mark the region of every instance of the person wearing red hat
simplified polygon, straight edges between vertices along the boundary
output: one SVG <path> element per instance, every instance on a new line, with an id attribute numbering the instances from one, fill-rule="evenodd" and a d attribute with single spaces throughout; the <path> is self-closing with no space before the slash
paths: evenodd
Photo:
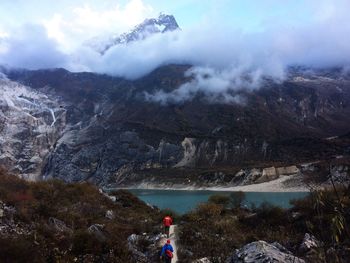
<path id="1" fill-rule="evenodd" d="M 162 248 L 161 254 L 160 257 L 161 260 L 164 259 L 165 263 L 171 263 L 173 257 L 173 253 L 174 251 L 172 245 L 171 246 L 171 241 L 168 239 L 166 243 Z"/>
<path id="2" fill-rule="evenodd" d="M 171 217 L 169 216 L 165 216 L 163 220 L 164 230 L 165 228 L 165 233 L 169 239 L 169 234 L 170 226 L 172 225 L 173 221 Z"/>

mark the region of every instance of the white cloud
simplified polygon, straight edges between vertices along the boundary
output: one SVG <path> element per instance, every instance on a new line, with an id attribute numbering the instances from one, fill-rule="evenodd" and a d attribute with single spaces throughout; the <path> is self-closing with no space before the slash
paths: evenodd
<path id="1" fill-rule="evenodd" d="M 9 35 L 5 30 L 0 27 L 0 38 L 5 38 L 9 36 Z"/>
<path id="2" fill-rule="evenodd" d="M 10 36 L 9 35 L 1 26 L 0 24 L 0 55 L 3 54 L 4 54 L 8 51 L 8 47 L 5 41 L 6 38 Z"/>
<path id="3" fill-rule="evenodd" d="M 261 72 L 259 69 L 252 71 L 248 68 L 240 67 L 222 70 L 218 70 L 208 67 L 194 67 L 186 72 L 186 77 L 190 77 L 192 80 L 182 85 L 178 88 L 168 93 L 161 90 L 156 91 L 154 94 L 144 93 L 146 100 L 158 102 L 164 105 L 170 103 L 182 103 L 186 101 L 191 100 L 200 92 L 209 102 L 240 103 L 244 103 L 244 98 L 239 93 L 239 91 L 248 89 L 252 90 L 260 87 L 261 77 L 262 77 Z"/>
<path id="4" fill-rule="evenodd" d="M 59 51 L 56 42 L 48 38 L 45 30 L 42 26 L 34 25 L 26 25 L 15 32 L 9 37 L 5 38 L 0 44 L 4 49 L 2 53 L 0 51 L 0 64 L 12 67 L 33 69 L 44 68 L 63 67 L 67 65 L 68 57 L 67 55 Z"/>
<path id="5" fill-rule="evenodd" d="M 116 6 L 107 10 L 96 10 L 87 5 L 73 9 L 73 18 L 58 13 L 44 23 L 49 35 L 39 26 L 11 34 L 2 45 L 0 41 L 0 62 L 14 66 L 31 68 L 64 67 L 74 71 L 89 71 L 120 76 L 133 79 L 144 75 L 161 65 L 172 63 L 192 64 L 197 67 L 189 73 L 194 79 L 169 94 L 159 90 L 154 94 L 146 94 L 147 98 L 161 103 L 180 102 L 191 99 L 199 92 L 214 99 L 229 102 L 242 100 L 234 93 L 243 88 L 253 89 L 259 87 L 263 75 L 279 80 L 284 78 L 284 69 L 290 65 L 301 65 L 322 67 L 341 66 L 350 66 L 350 18 L 347 13 L 350 3 L 342 0 L 337 1 L 337 4 L 327 0 L 322 0 L 320 6 L 316 6 L 316 1 L 310 1 L 316 8 L 310 23 L 304 25 L 300 23 L 293 27 L 278 20 L 257 32 L 243 32 L 236 28 L 226 25 L 224 21 L 214 21 L 191 29 L 185 28 L 178 32 L 155 35 L 142 41 L 116 46 L 108 50 L 103 56 L 86 47 L 79 45 L 82 41 L 97 35 L 123 31 L 153 14 L 153 9 L 140 0 L 133 0 L 124 6 Z"/>
<path id="6" fill-rule="evenodd" d="M 82 6 L 72 8 L 72 12 L 63 14 L 56 13 L 49 19 L 42 20 L 42 23 L 48 31 L 48 35 L 56 40 L 60 45 L 62 50 L 68 51 L 72 51 L 84 41 L 97 36 L 102 36 L 121 33 L 135 25 L 141 22 L 146 18 L 154 15 L 154 11 L 152 7 L 146 4 L 141 0 L 131 0 L 123 6 L 117 4 L 107 9 L 97 9 L 93 6 L 86 4 Z"/>

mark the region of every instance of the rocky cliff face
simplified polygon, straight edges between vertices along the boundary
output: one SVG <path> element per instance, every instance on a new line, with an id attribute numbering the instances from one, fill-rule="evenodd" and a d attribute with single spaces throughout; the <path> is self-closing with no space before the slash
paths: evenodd
<path id="1" fill-rule="evenodd" d="M 27 90 L 40 102 L 39 106 L 26 106 L 33 96 L 27 94 L 23 99 L 18 92 L 14 95 L 15 106 L 8 102 L 3 102 L 2 114 L 19 114 L 24 121 L 9 117 L 3 122 L 3 138 L 16 138 L 23 141 L 15 154 L 11 155 L 14 163 L 22 162 L 31 165 L 31 161 L 38 160 L 34 170 L 27 170 L 31 177 L 59 178 L 69 181 L 81 181 L 86 180 L 103 185 L 119 186 L 143 182 L 149 179 L 181 183 L 185 183 L 189 180 L 231 181 L 242 167 L 282 167 L 291 164 L 349 154 L 349 136 L 327 138 L 344 134 L 350 130 L 349 116 L 350 112 L 350 78 L 338 71 L 307 73 L 300 71 L 291 71 L 288 80 L 281 84 L 266 82 L 264 87 L 254 92 L 240 91 L 240 95 L 245 97 L 246 104 L 228 103 L 209 103 L 200 94 L 192 101 L 181 104 L 162 105 L 145 99 L 144 94 L 160 90 L 169 91 L 188 81 L 184 74 L 190 67 L 171 65 L 156 70 L 147 76 L 134 81 L 89 73 L 71 73 L 65 70 L 15 71 L 7 72 L 11 85 Z M 266 171 L 261 178 L 271 178 L 271 171 Z M 238 182 L 242 184 L 247 177 L 243 176 Z M 18 136 L 17 130 L 27 130 Z M 26 146 L 30 154 L 23 155 Z M 17 148 L 12 143 L 7 149 Z"/>
<path id="2" fill-rule="evenodd" d="M 3 77 L 0 80 L 0 164 L 12 168 L 12 172 L 19 174 L 26 179 L 35 180 L 39 178 L 42 173 L 42 169 L 46 162 L 46 158 L 54 148 L 55 144 L 65 127 L 65 118 L 66 110 L 60 106 L 57 98 L 51 98 L 43 93 L 9 80 Z"/>

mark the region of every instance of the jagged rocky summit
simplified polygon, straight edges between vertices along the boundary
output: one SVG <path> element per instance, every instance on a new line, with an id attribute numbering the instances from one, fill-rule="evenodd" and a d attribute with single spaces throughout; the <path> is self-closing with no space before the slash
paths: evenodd
<path id="1" fill-rule="evenodd" d="M 101 54 L 104 54 L 107 50 L 116 45 L 125 44 L 130 42 L 142 40 L 154 34 L 169 32 L 174 31 L 180 29 L 178 23 L 173 15 L 167 15 L 161 13 L 158 18 L 154 18 L 146 19 L 140 24 L 136 26 L 129 32 L 124 33 L 120 35 L 109 37 L 106 39 L 96 37 L 88 41 L 86 44 Z"/>

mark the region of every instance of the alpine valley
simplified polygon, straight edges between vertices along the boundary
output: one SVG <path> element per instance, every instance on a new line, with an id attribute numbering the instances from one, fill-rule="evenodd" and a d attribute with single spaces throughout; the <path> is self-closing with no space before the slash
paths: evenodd
<path id="1" fill-rule="evenodd" d="M 303 40 L 293 26 L 292 39 L 287 28 L 277 32 L 277 42 L 272 44 L 262 41 L 275 30 L 275 25 L 266 31 L 259 28 L 252 34 L 231 30 L 224 23 L 213 31 L 205 20 L 197 33 L 184 33 L 186 25 L 180 27 L 174 16 L 161 13 L 158 17 L 145 20 L 126 33 L 104 34 L 114 28 L 117 15 L 131 21 L 138 13 L 153 9 L 145 1 L 137 0 L 111 10 L 92 9 L 87 5 L 73 10 L 71 21 L 56 12 L 51 21 L 40 17 L 46 27 L 40 30 L 34 25 L 24 27 L 31 38 L 23 43 L 22 33 L 10 36 L 0 30 L 0 262 L 154 263 L 162 259 L 175 263 L 305 263 L 347 263 L 350 257 L 350 77 L 346 34 L 338 36 L 349 16 L 329 1 L 330 10 L 325 17 L 311 18 L 323 26 L 319 32 L 312 26 L 300 29 Z M 63 0 L 49 8 L 43 1 L 14 1 L 23 9 L 28 2 L 33 15 L 38 5 L 42 13 L 67 2 Z M 219 15 L 218 20 L 237 21 L 220 9 L 232 1 L 218 1 L 220 6 L 205 12 Z M 197 9 L 182 10 L 182 17 L 187 22 L 198 19 Z M 81 36 L 83 29 L 100 33 L 76 43 L 72 40 Z M 337 23 L 320 42 L 316 36 L 328 28 L 328 15 L 333 18 L 329 24 Z M 62 52 L 75 44 L 80 46 L 70 53 Z M 210 1 L 184 1 L 200 3 L 205 9 Z M 267 6 L 279 6 L 276 1 L 265 1 Z M 183 1 L 173 1 L 174 6 L 186 6 Z M 297 9 L 291 1 L 286 1 L 285 6 Z M 331 60 L 342 63 L 326 63 L 328 57 L 334 55 Z M 312 63 L 300 63 L 317 56 Z M 336 1 L 342 5 L 350 7 L 345 1 Z M 15 21 L 31 16 L 29 12 Z M 305 17 L 295 24 L 307 23 Z M 34 66 L 41 62 L 51 66 Z M 267 23 L 271 24 L 270 8 Z M 42 30 L 46 40 L 40 40 Z M 260 10 L 256 1 L 253 9 Z M 10 1 L 3 6 L 12 7 Z M 0 16 L 5 13 L 0 6 Z M 121 74 L 129 71 L 136 74 Z M 96 1 L 85 1 L 95 5 Z M 300 12 L 300 17 L 308 13 Z"/>
<path id="2" fill-rule="evenodd" d="M 146 94 L 151 94 L 159 90 L 171 91 L 190 80 L 185 74 L 190 69 L 191 65 L 166 65 L 158 68 L 146 76 L 132 81 L 120 78 L 90 73 L 72 73 L 63 69 L 37 70 L 5 70 L 0 83 L 1 101 L 0 162 L 13 172 L 31 180 L 58 178 L 68 182 L 88 181 L 104 187 L 154 186 L 181 187 L 236 186 L 272 180 L 282 175 L 298 174 L 297 184 L 307 179 L 321 184 L 330 178 L 314 178 L 309 174 L 321 170 L 325 161 L 334 160 L 333 170 L 339 180 L 348 180 L 348 157 L 350 149 L 350 123 L 348 117 L 350 113 L 350 77 L 338 69 L 318 70 L 290 69 L 286 80 L 281 83 L 275 83 L 267 79 L 262 88 L 252 91 L 237 91 L 243 102 L 222 103 L 208 100 L 204 95 L 198 94 L 193 100 L 179 104 L 169 103 L 164 105 L 146 98 Z"/>

